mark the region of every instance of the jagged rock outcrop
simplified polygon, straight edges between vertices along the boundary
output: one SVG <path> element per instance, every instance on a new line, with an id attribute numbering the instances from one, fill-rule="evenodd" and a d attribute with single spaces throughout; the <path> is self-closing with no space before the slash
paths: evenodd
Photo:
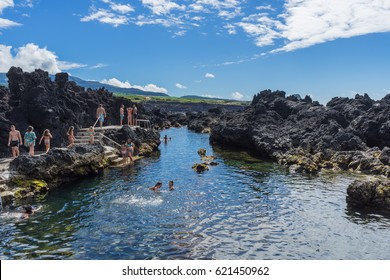
<path id="1" fill-rule="evenodd" d="M 368 179 L 363 181 L 359 180 L 355 180 L 352 184 L 350 184 L 347 190 L 347 200 L 350 204 L 361 207 L 372 206 L 382 209 L 390 210 L 390 181 L 387 179 L 379 179 L 375 178 L 373 179 Z"/>
<path id="2" fill-rule="evenodd" d="M 45 129 L 50 129 L 53 136 L 52 147 L 62 147 L 67 141 L 66 134 L 67 130 L 70 126 L 74 126 L 76 131 L 82 127 L 88 127 L 94 124 L 96 120 L 96 110 L 99 104 L 103 104 L 108 114 L 104 125 L 119 124 L 119 110 L 121 103 L 127 107 L 131 106 L 135 103 L 127 99 L 123 98 L 114 97 L 112 93 L 104 89 L 94 90 L 81 88 L 74 81 L 69 81 L 67 73 L 57 73 L 53 82 L 46 71 L 39 70 L 29 73 L 23 72 L 22 68 L 12 67 L 7 74 L 9 85 L 9 89 L 0 86 L 0 156 L 9 156 L 8 146 L 7 148 L 8 133 L 10 124 L 15 124 L 17 129 L 23 134 L 28 125 L 32 125 L 39 138 Z M 142 111 L 142 104 L 137 104 L 140 113 Z"/>
<path id="3" fill-rule="evenodd" d="M 273 92 L 266 90 L 255 96 L 250 107 L 241 112 L 229 112 L 222 114 L 220 122 L 213 126 L 210 138 L 211 142 L 222 146 L 245 148 L 255 154 L 276 160 L 282 164 L 291 166 L 294 171 L 316 172 L 322 168 L 329 168 L 359 171 L 390 176 L 388 164 L 389 152 L 385 147 L 389 142 L 390 133 L 387 129 L 390 121 L 390 95 L 377 102 L 373 101 L 366 95 L 362 96 L 358 95 L 353 100 L 346 98 L 335 98 L 325 107 L 314 101 L 308 96 L 302 99 L 297 96 L 288 96 L 282 91 Z M 380 147 L 369 150 L 375 146 Z"/>
<path id="4" fill-rule="evenodd" d="M 14 159 L 10 164 L 10 169 L 19 175 L 23 175 L 31 179 L 39 179 L 44 180 L 50 183 L 55 182 L 56 184 L 68 181 L 77 178 L 93 174 L 97 174 L 99 170 L 105 167 L 107 163 L 104 162 L 104 148 L 99 144 L 90 145 L 76 146 L 70 148 L 54 148 L 50 150 L 48 154 L 39 156 L 22 155 Z"/>
<path id="5" fill-rule="evenodd" d="M 161 142 L 160 139 L 160 135 L 157 131 L 151 130 L 146 130 L 141 128 L 131 129 L 129 126 L 125 125 L 119 130 L 110 129 L 106 130 L 105 135 L 116 142 L 120 144 L 124 141 L 131 139 L 135 146 L 135 152 L 134 154 L 142 156 L 148 156 L 157 150 Z"/>
<path id="6" fill-rule="evenodd" d="M 79 178 L 97 174 L 110 163 L 104 158 L 104 148 L 100 145 L 85 145 L 83 146 L 76 146 L 70 149 L 64 148 L 54 148 L 50 150 L 48 154 L 37 156 L 21 155 L 10 162 L 10 171 L 13 175 L 7 183 L 7 191 L 2 193 L 2 197 L 6 196 L 5 203 L 10 204 L 14 199 L 19 200 L 29 198 L 45 192 L 66 182 L 72 181 Z"/>

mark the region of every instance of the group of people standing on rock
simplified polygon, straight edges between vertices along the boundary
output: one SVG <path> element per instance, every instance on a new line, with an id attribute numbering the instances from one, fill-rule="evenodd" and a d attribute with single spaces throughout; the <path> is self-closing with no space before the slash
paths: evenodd
<path id="1" fill-rule="evenodd" d="M 130 106 L 126 109 L 127 113 L 127 124 L 130 125 L 136 125 L 136 122 L 138 114 L 138 109 L 136 105 L 134 104 L 133 106 Z M 125 116 L 125 106 L 122 104 L 120 108 L 120 125 L 123 125 L 123 123 Z"/>
<path id="2" fill-rule="evenodd" d="M 19 148 L 23 143 L 22 137 L 20 131 L 16 129 L 15 125 L 11 125 L 8 140 L 8 145 L 11 149 L 12 157 L 16 157 L 20 155 L 20 151 Z M 29 155 L 34 155 L 35 144 L 37 137 L 32 126 L 28 126 L 28 127 L 24 135 L 24 145 L 26 147 L 29 149 Z M 47 128 L 40 139 L 39 144 L 43 141 L 45 145 L 45 149 L 46 153 L 50 150 L 50 142 L 53 137 Z"/>
<path id="3" fill-rule="evenodd" d="M 15 125 L 11 125 L 8 140 L 8 146 L 11 147 L 11 151 L 12 157 L 16 157 L 20 155 L 20 146 L 23 145 L 23 140 L 20 131 L 16 129 Z M 24 146 L 28 148 L 29 152 L 29 155 L 34 155 L 35 151 L 34 152 L 37 137 L 32 126 L 28 126 L 28 127 L 24 135 Z M 127 115 L 128 125 L 136 125 L 136 122 L 138 114 L 138 109 L 135 104 L 127 108 Z M 50 143 L 53 137 L 49 129 L 45 129 L 40 139 L 39 144 L 44 143 L 45 147 L 45 152 L 48 153 L 50 149 Z M 98 121 L 101 129 L 107 115 L 105 110 L 102 104 L 99 104 L 96 113 L 97 123 Z M 133 160 L 132 156 L 134 152 L 134 145 L 129 138 L 130 144 L 126 140 L 126 164 L 129 158 L 131 164 Z M 70 126 L 67 132 L 68 143 L 67 148 L 71 147 L 75 144 L 74 126 Z M 89 143 L 92 144 L 94 143 L 94 138 L 95 132 L 92 126 L 88 129 Z M 120 125 L 123 125 L 125 114 L 125 106 L 122 104 L 120 108 Z"/>

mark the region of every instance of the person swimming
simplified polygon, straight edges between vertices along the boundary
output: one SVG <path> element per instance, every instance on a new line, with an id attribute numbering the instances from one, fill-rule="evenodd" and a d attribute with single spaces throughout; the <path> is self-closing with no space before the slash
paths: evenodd
<path id="1" fill-rule="evenodd" d="M 174 181 L 170 180 L 168 184 L 168 187 L 170 191 L 174 190 Z"/>
<path id="2" fill-rule="evenodd" d="M 23 212 L 21 218 L 23 219 L 27 219 L 37 211 L 41 208 L 39 207 L 36 209 L 35 209 L 30 205 L 24 205 L 23 208 Z"/>
<path id="3" fill-rule="evenodd" d="M 155 192 L 159 190 L 162 186 L 162 183 L 161 182 L 157 182 L 155 185 L 155 186 L 148 188 L 151 190 L 155 191 Z"/>

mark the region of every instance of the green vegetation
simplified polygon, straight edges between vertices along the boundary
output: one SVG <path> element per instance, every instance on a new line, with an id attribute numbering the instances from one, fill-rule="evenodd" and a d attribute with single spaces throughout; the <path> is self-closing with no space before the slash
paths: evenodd
<path id="1" fill-rule="evenodd" d="M 248 101 L 222 100 L 224 99 L 196 98 L 177 97 L 165 96 L 150 96 L 138 95 L 128 94 L 114 93 L 115 96 L 122 97 L 129 99 L 132 101 L 137 102 L 159 101 L 164 102 L 168 102 L 191 103 L 205 103 L 209 104 L 228 105 L 242 105 L 246 106 L 250 104 L 250 102 Z"/>

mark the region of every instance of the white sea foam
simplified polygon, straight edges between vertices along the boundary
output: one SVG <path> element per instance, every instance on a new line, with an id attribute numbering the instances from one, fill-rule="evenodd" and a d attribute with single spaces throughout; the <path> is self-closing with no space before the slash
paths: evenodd
<path id="1" fill-rule="evenodd" d="M 160 205 L 163 201 L 163 199 L 159 197 L 153 198 L 147 198 L 132 196 L 128 197 L 121 197 L 114 200 L 113 203 L 122 204 L 128 204 L 140 206 L 156 206 Z"/>

